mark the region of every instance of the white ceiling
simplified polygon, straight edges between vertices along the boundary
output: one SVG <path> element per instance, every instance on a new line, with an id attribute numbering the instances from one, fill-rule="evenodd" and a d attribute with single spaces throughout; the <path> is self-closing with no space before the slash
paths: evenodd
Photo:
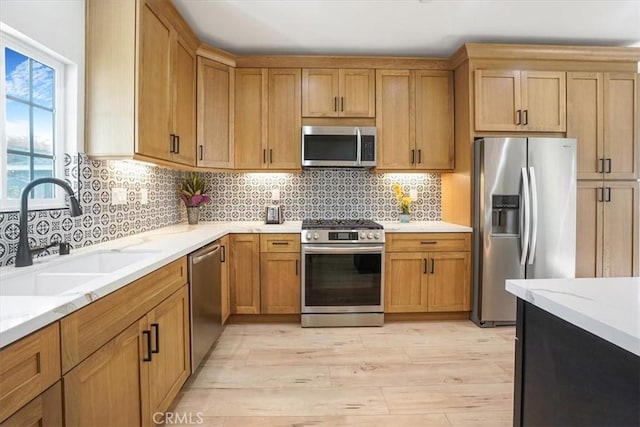
<path id="1" fill-rule="evenodd" d="M 465 42 L 481 42 L 626 46 L 640 43 L 640 0 L 622 1 L 614 0 L 411 0 L 172 0 L 177 8 L 203 42 L 236 54 L 309 54 L 422 56 L 447 57 Z"/>

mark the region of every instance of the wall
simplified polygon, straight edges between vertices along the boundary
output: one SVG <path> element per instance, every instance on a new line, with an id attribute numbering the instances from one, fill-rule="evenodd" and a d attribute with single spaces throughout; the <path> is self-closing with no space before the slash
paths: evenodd
<path id="1" fill-rule="evenodd" d="M 84 154 L 65 154 L 65 178 L 79 193 L 78 199 L 83 210 L 83 216 L 71 218 L 67 209 L 35 211 L 30 212 L 28 229 L 31 246 L 41 246 L 55 240 L 70 242 L 72 247 L 86 246 L 174 224 L 180 221 L 183 209 L 179 209 L 179 201 L 176 195 L 176 189 L 184 173 L 168 169 L 137 163 L 118 161 L 90 161 Z M 18 241 L 19 219 L 18 212 L 0 213 L 0 266 L 13 264 Z M 128 203 L 123 205 L 111 205 L 111 187 L 127 188 Z M 137 197 L 141 188 L 148 189 L 148 204 L 142 205 Z M 57 249 L 51 249 L 49 253 L 57 253 Z"/>
<path id="2" fill-rule="evenodd" d="M 411 206 L 412 219 L 417 220 L 441 220 L 441 178 L 439 174 L 379 174 L 368 170 L 346 169 L 313 169 L 289 174 L 243 173 L 208 173 L 204 174 L 208 186 L 211 190 L 213 202 L 202 209 L 200 216 L 206 220 L 247 221 L 264 221 L 265 207 L 271 203 L 271 189 L 276 188 L 280 190 L 281 204 L 284 208 L 285 219 L 290 221 L 308 218 L 365 218 L 377 220 L 398 220 L 399 209 L 392 188 L 393 182 L 398 181 L 408 193 L 409 189 L 418 190 L 418 201 Z"/>

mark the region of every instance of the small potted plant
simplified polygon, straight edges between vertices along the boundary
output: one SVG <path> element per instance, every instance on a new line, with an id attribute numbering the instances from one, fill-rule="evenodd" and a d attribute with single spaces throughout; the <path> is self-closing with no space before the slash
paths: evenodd
<path id="1" fill-rule="evenodd" d="M 399 183 L 395 182 L 393 185 L 393 189 L 395 193 L 396 199 L 398 200 L 401 211 L 400 216 L 400 223 L 408 223 L 410 219 L 410 213 L 409 209 L 412 202 L 412 198 L 404 193 Z"/>
<path id="2" fill-rule="evenodd" d="M 209 191 L 205 187 L 204 181 L 200 179 L 196 173 L 193 172 L 183 180 L 178 189 L 180 199 L 184 202 L 187 210 L 188 224 L 197 224 L 199 220 L 199 214 L 200 206 L 211 202 L 211 198 L 206 193 Z"/>

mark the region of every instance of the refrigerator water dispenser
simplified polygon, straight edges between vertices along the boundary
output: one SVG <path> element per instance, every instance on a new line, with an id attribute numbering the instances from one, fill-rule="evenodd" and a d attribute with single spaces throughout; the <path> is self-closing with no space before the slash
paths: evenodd
<path id="1" fill-rule="evenodd" d="M 519 233 L 519 220 L 520 216 L 519 201 L 519 195 L 492 195 L 492 235 L 506 235 L 517 236 Z"/>

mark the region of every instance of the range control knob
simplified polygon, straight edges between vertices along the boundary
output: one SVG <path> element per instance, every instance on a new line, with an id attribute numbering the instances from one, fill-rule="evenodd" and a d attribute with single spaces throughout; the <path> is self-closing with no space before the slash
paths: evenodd
<path id="1" fill-rule="evenodd" d="M 372 239 L 373 237 L 373 233 L 369 232 L 367 237 L 369 238 L 367 239 Z"/>
<path id="2" fill-rule="evenodd" d="M 306 238 L 307 240 L 311 240 L 312 236 L 313 235 L 309 232 L 306 233 Z"/>
<path id="3" fill-rule="evenodd" d="M 376 239 L 376 240 L 380 238 L 380 235 L 377 231 L 374 235 L 374 239 Z"/>
<path id="4" fill-rule="evenodd" d="M 361 232 L 360 234 L 360 238 L 363 239 L 367 238 L 366 237 L 366 233 L 365 232 Z"/>
<path id="5" fill-rule="evenodd" d="M 320 239 L 319 238 L 319 235 L 316 231 L 313 235 L 313 239 L 316 240 Z"/>

